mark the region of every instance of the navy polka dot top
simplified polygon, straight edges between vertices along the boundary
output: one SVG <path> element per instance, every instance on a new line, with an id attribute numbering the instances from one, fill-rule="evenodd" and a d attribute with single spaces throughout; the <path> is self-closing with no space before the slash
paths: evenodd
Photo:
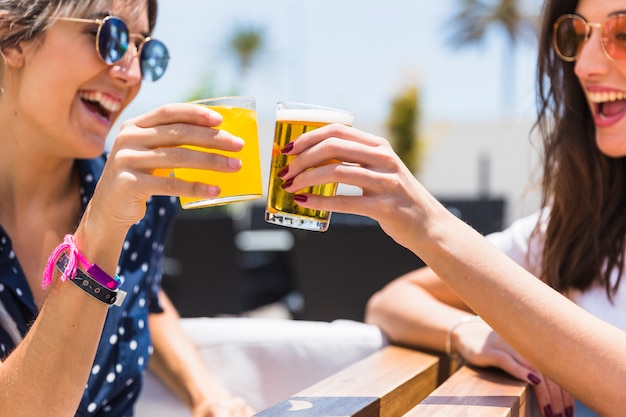
<path id="1" fill-rule="evenodd" d="M 76 416 L 132 416 L 133 406 L 142 386 L 142 381 L 152 349 L 147 323 L 148 313 L 163 312 L 158 301 L 165 241 L 179 207 L 176 198 L 164 197 L 153 197 L 148 201 L 146 216 L 130 229 L 121 252 L 118 274 L 123 282 L 122 287 L 128 294 L 122 306 L 109 308 L 103 332 L 85 391 Z M 0 224 L 0 358 L 5 358 L 22 338 L 38 313 L 25 276 L 13 251 L 10 238 Z M 77 161 L 81 180 L 81 192 L 84 210 L 94 191 L 96 182 L 104 166 L 105 158 L 104 154 L 101 158 Z"/>

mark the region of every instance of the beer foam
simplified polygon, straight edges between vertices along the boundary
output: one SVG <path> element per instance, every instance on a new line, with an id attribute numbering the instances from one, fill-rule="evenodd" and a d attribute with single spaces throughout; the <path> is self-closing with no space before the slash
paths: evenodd
<path id="1" fill-rule="evenodd" d="M 277 109 L 276 118 L 277 121 L 292 121 L 305 122 L 328 123 L 338 123 L 351 126 L 354 120 L 354 115 L 346 112 L 322 109 L 289 109 L 282 108 Z"/>

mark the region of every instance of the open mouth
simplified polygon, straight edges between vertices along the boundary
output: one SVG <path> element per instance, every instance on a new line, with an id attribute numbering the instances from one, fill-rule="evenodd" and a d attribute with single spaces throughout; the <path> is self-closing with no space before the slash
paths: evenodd
<path id="1" fill-rule="evenodd" d="M 86 107 L 108 120 L 110 120 L 112 114 L 118 111 L 122 107 L 119 101 L 107 96 L 100 92 L 87 91 L 79 92 L 79 96 Z"/>
<path id="2" fill-rule="evenodd" d="M 608 102 L 598 103 L 598 114 L 605 118 L 611 118 L 619 115 L 623 113 L 626 109 L 626 100 L 620 100 L 618 101 L 614 101 Z"/>

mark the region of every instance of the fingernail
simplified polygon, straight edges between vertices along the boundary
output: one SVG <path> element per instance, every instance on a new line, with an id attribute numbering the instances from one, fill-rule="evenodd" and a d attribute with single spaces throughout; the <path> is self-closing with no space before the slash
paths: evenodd
<path id="1" fill-rule="evenodd" d="M 573 417 L 574 415 L 574 410 L 572 406 L 569 406 L 565 408 L 565 416 L 568 417 Z"/>
<path id="2" fill-rule="evenodd" d="M 290 180 L 285 181 L 281 186 L 283 189 L 286 188 L 290 187 L 293 183 L 293 180 L 290 179 Z"/>
<path id="3" fill-rule="evenodd" d="M 228 163 L 229 168 L 236 169 L 241 167 L 242 163 L 240 159 L 233 158 L 229 158 Z"/>
<path id="4" fill-rule="evenodd" d="M 284 154 L 288 153 L 292 150 L 294 146 L 294 142 L 289 142 L 285 147 L 281 149 L 281 153 Z"/>
<path id="5" fill-rule="evenodd" d="M 208 187 L 207 185 L 207 190 L 210 196 L 211 195 L 215 196 L 219 195 L 220 191 L 220 187 L 216 186 L 209 185 Z"/>
<path id="6" fill-rule="evenodd" d="M 242 138 L 235 136 L 233 136 L 233 141 L 236 146 L 243 148 L 245 144 L 245 140 Z"/>
<path id="7" fill-rule="evenodd" d="M 305 195 L 297 194 L 293 196 L 293 197 L 296 202 L 306 202 L 308 199 L 309 198 Z"/>
<path id="8" fill-rule="evenodd" d="M 551 405 L 548 405 L 544 407 L 544 413 L 545 417 L 554 417 Z"/>
<path id="9" fill-rule="evenodd" d="M 289 165 L 287 165 L 278 172 L 277 175 L 280 178 L 284 177 L 287 174 L 289 170 Z"/>
<path id="10" fill-rule="evenodd" d="M 537 385 L 541 383 L 541 379 L 539 377 L 532 373 L 529 373 L 527 376 L 528 379 L 532 384 Z"/>

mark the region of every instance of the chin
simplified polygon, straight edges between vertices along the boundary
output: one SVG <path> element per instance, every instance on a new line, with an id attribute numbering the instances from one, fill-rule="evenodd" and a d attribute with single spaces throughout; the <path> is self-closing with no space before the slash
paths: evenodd
<path id="1" fill-rule="evenodd" d="M 104 152 L 107 139 L 107 137 L 102 137 L 98 135 L 90 135 L 86 139 L 81 158 L 86 159 L 91 159 L 99 157 Z"/>
<path id="2" fill-rule="evenodd" d="M 602 154 L 610 158 L 620 158 L 626 156 L 626 136 L 617 142 L 608 142 L 610 143 L 600 141 L 599 140 L 597 144 L 599 149 Z"/>

